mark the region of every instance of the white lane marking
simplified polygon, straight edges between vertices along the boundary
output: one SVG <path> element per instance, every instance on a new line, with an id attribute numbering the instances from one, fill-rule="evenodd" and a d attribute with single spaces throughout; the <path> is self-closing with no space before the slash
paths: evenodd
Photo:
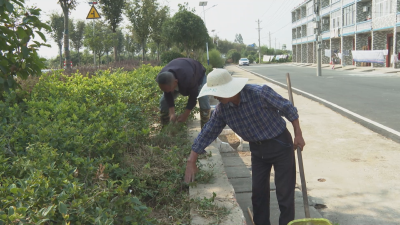
<path id="1" fill-rule="evenodd" d="M 355 117 L 380 128 L 389 132 L 400 137 L 400 132 L 397 131 L 391 128 L 385 126 L 381 124 L 362 116 L 351 111 L 338 105 L 321 98 L 293 87 L 291 88 L 303 94 L 307 95 L 334 107 L 343 111 Z M 279 83 L 279 84 L 287 87 L 287 85 L 278 81 L 272 80 L 274 79 L 269 78 L 257 73 L 249 71 L 250 70 L 242 69 L 245 70 L 251 73 L 271 81 L 275 83 Z"/>

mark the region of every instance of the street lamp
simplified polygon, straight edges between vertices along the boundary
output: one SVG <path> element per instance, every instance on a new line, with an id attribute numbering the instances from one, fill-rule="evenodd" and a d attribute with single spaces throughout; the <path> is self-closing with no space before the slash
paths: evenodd
<path id="1" fill-rule="evenodd" d="M 198 3 L 200 4 L 198 5 L 203 7 L 203 12 L 205 27 L 206 25 L 205 12 L 206 10 L 204 10 L 204 7 L 207 6 L 207 1 L 201 1 Z M 207 62 L 209 66 L 209 58 L 208 45 L 208 41 L 206 42 L 207 56 Z M 213 6 L 207 9 L 207 10 L 214 7 L 217 5 L 213 5 Z M 207 30 L 207 27 L 206 28 Z"/>
<path id="2" fill-rule="evenodd" d="M 203 9 L 204 21 L 206 27 L 205 13 L 204 6 L 208 5 L 207 4 L 207 1 L 200 1 L 199 4 L 199 6 L 203 6 Z M 209 66 L 209 57 L 208 46 L 208 42 L 207 40 L 206 44 L 207 58 L 207 62 Z"/>

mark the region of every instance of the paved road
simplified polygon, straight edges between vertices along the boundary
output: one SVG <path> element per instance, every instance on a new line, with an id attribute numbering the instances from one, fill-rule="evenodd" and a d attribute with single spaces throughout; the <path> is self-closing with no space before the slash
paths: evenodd
<path id="1" fill-rule="evenodd" d="M 278 65 L 253 65 L 244 68 L 285 84 L 286 84 L 286 72 L 291 74 L 292 87 L 299 89 L 338 105 L 369 119 L 400 132 L 400 76 L 395 73 L 387 74 L 376 72 L 358 72 L 350 70 L 339 70 L 323 69 L 321 78 L 316 76 L 316 69 L 312 67 L 300 67 L 289 64 L 282 64 Z M 351 116 L 345 115 L 352 119 L 377 132 L 391 138 L 396 141 L 400 141 L 400 137 L 389 133 L 370 124 L 359 120 Z"/>

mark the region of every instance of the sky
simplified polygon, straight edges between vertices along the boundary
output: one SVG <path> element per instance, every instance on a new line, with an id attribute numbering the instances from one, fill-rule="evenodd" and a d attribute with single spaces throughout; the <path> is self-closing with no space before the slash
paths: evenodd
<path id="1" fill-rule="evenodd" d="M 200 0 L 157 0 L 162 6 L 169 5 L 172 17 L 178 10 L 178 5 L 188 1 L 190 8 L 195 8 L 197 14 L 204 20 L 210 36 L 216 35 L 222 39 L 226 39 L 233 42 L 236 34 L 241 34 L 243 38 L 244 43 L 248 45 L 255 43 L 258 45 L 258 20 L 260 20 L 260 36 L 261 46 L 265 45 L 270 46 L 269 39 L 269 31 L 271 34 L 271 47 L 279 49 L 286 43 L 287 49 L 291 49 L 291 10 L 305 0 L 211 0 L 207 1 L 207 6 L 204 7 L 206 13 L 203 13 L 203 7 L 199 5 Z M 31 6 L 34 5 L 43 10 L 42 11 L 41 21 L 48 21 L 49 15 L 54 12 L 61 13 L 61 6 L 57 4 L 58 0 L 26 0 L 26 3 Z M 78 4 L 77 9 L 71 12 L 70 17 L 76 20 L 86 20 L 87 15 L 90 10 L 89 0 L 78 0 Z M 39 50 L 39 55 L 46 58 L 54 58 L 58 53 L 58 47 L 47 33 L 48 42 L 52 47 L 41 47 Z M 125 17 L 122 26 L 127 26 L 129 22 Z M 101 16 L 102 13 L 98 6 L 97 8 Z"/>

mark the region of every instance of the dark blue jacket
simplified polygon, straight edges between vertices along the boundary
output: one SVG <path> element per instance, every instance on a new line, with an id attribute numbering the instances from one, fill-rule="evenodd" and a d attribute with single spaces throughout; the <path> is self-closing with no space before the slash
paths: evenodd
<path id="1" fill-rule="evenodd" d="M 202 83 L 206 70 L 201 63 L 195 60 L 188 58 L 179 58 L 173 60 L 164 67 L 160 72 L 169 72 L 173 73 L 175 77 L 178 81 L 179 93 L 184 96 L 189 96 L 188 102 L 186 108 L 190 110 L 194 108 L 196 104 L 199 91 L 199 87 Z M 165 98 L 168 104 L 169 108 L 174 107 L 174 99 L 172 93 L 165 93 L 164 91 Z"/>

